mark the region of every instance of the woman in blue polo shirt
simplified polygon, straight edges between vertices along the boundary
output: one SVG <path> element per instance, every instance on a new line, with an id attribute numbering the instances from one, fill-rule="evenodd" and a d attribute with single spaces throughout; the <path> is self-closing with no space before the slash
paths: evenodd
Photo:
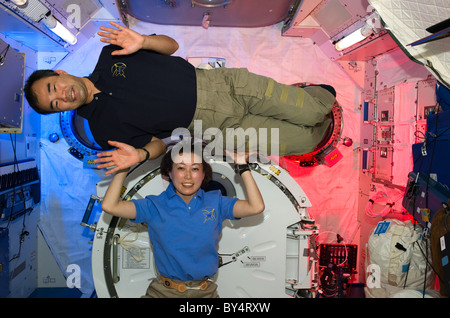
<path id="1" fill-rule="evenodd" d="M 249 200 L 244 200 L 223 196 L 219 190 L 205 192 L 202 188 L 211 179 L 212 173 L 211 167 L 191 147 L 191 152 L 175 154 L 170 151 L 163 157 L 161 165 L 161 174 L 171 179 L 168 188 L 159 195 L 150 195 L 143 199 L 127 201 L 120 201 L 120 193 L 128 170 L 122 170 L 116 173 L 105 195 L 102 205 L 103 211 L 116 216 L 130 219 L 134 222 L 147 223 L 157 269 L 160 275 L 152 281 L 144 297 L 187 297 L 191 298 L 210 297 L 218 297 L 216 284 L 208 279 L 217 273 L 218 265 L 218 255 L 217 248 L 222 227 L 222 222 L 226 219 L 237 219 L 261 213 L 264 209 L 264 201 L 243 157 L 237 160 L 237 171 L 241 175 Z"/>

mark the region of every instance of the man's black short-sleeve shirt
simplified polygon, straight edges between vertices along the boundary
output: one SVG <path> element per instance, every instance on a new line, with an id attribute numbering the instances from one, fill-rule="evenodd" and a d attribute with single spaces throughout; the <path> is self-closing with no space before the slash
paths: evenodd
<path id="1" fill-rule="evenodd" d="M 191 122 L 195 112 L 197 97 L 195 68 L 188 62 L 180 57 L 163 55 L 151 51 L 141 50 L 130 55 L 112 56 L 111 52 L 120 48 L 112 45 L 108 45 L 103 48 L 96 66 L 92 74 L 88 77 L 101 92 L 95 95 L 92 102 L 79 108 L 77 114 L 87 119 L 92 133 L 97 143 L 104 149 L 112 148 L 107 144 L 108 140 L 124 142 L 138 148 L 142 147 L 150 141 L 153 136 L 163 139 L 170 136 L 173 130 L 180 127 L 187 127 Z"/>

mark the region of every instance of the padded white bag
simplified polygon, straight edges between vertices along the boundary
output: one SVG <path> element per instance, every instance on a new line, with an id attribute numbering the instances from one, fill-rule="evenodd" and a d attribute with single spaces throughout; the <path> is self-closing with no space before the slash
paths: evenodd
<path id="1" fill-rule="evenodd" d="M 387 219 L 378 223 L 372 231 L 366 246 L 366 282 L 365 293 L 367 298 L 385 298 L 395 294 L 405 289 L 418 290 L 422 291 L 424 286 L 425 274 L 426 273 L 425 290 L 433 288 L 434 284 L 434 274 L 430 265 L 431 261 L 431 252 L 429 247 L 430 243 L 423 239 L 423 228 L 419 225 L 415 225 L 410 221 L 403 222 L 396 219 Z M 428 255 L 429 265 L 426 261 L 425 255 Z"/>

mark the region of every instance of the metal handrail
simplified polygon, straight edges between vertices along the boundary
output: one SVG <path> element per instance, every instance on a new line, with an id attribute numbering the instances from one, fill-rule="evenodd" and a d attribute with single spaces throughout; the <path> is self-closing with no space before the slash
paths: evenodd
<path id="1" fill-rule="evenodd" d="M 209 4 L 203 3 L 198 0 L 191 0 L 192 5 L 197 5 L 205 7 L 214 7 L 225 6 L 231 2 L 233 0 L 225 0 L 221 3 L 217 4 Z"/>

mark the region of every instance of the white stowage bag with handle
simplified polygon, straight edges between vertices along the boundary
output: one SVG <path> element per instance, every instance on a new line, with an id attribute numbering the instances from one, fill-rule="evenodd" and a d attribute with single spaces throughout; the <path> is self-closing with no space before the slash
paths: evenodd
<path id="1" fill-rule="evenodd" d="M 430 243 L 423 237 L 423 229 L 419 224 L 414 224 L 410 221 L 403 222 L 396 219 L 387 219 L 379 222 L 372 231 L 366 246 L 366 281 L 365 294 L 367 298 L 380 298 L 395 297 L 396 294 L 409 290 L 420 291 L 409 295 L 422 294 L 425 285 L 425 291 L 433 289 L 435 276 L 431 266 L 431 258 Z"/>

